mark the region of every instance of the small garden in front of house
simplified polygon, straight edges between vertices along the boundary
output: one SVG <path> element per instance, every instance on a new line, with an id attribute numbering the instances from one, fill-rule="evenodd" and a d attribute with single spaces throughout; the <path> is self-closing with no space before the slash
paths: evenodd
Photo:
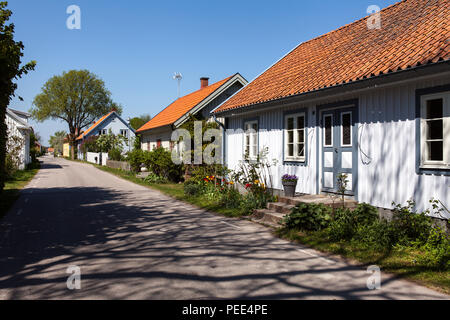
<path id="1" fill-rule="evenodd" d="M 432 222 L 428 211 L 422 212 L 415 212 L 413 201 L 404 206 L 396 205 L 393 211 L 392 219 L 388 221 L 379 217 L 377 209 L 369 204 L 360 204 L 353 210 L 340 208 L 334 209 L 321 204 L 300 204 L 293 208 L 291 213 L 284 218 L 282 227 L 277 230 L 277 234 L 283 238 L 296 241 L 322 251 L 340 255 L 366 264 L 377 265 L 384 271 L 390 272 L 401 275 L 409 279 L 419 281 L 429 286 L 433 287 L 450 294 L 450 240 L 448 234 Z M 431 206 L 436 214 L 445 209 L 438 200 L 431 200 Z"/>

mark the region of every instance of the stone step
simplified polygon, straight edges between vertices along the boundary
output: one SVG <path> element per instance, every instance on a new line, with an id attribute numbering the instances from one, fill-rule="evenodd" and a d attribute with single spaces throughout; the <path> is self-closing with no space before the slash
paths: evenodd
<path id="1" fill-rule="evenodd" d="M 339 208 L 343 206 L 341 199 L 332 199 L 329 197 L 321 195 L 305 195 L 298 197 L 278 197 L 278 201 L 286 205 L 292 205 L 294 206 L 301 203 L 321 203 L 325 205 L 329 206 L 333 208 Z M 356 208 L 358 202 L 354 200 L 350 199 L 346 199 L 344 202 L 346 208 L 352 209 Z"/>
<path id="2" fill-rule="evenodd" d="M 268 203 L 268 209 L 270 210 L 278 213 L 289 214 L 291 211 L 295 206 L 281 202 L 277 202 L 275 203 Z"/>
<path id="3" fill-rule="evenodd" d="M 283 218 L 286 214 L 275 212 L 271 210 L 267 209 L 257 209 L 255 210 L 252 218 L 253 218 L 257 221 L 263 223 L 265 223 L 271 225 L 275 227 L 279 227 L 282 226 L 278 223 L 281 222 Z"/>

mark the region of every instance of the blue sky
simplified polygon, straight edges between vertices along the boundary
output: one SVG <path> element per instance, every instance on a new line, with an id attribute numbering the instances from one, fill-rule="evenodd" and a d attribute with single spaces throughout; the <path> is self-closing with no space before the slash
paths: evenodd
<path id="1" fill-rule="evenodd" d="M 181 91 L 182 95 L 199 89 L 201 76 L 208 76 L 211 84 L 239 71 L 249 82 L 298 44 L 335 29 L 365 16 L 368 5 L 378 5 L 381 9 L 398 1 L 394 0 L 344 0 L 302 1 L 298 0 L 246 1 L 187 0 L 183 1 L 121 0 L 9 0 L 9 7 L 13 12 L 12 22 L 16 24 L 16 40 L 22 41 L 26 47 L 24 61 L 37 60 L 37 69 L 17 82 L 19 86 L 17 92 L 25 101 L 13 100 L 10 107 L 25 111 L 29 110 L 35 97 L 43 85 L 50 77 L 72 69 L 88 69 L 103 79 L 115 102 L 122 104 L 124 108 L 124 118 L 148 114 L 154 115 L 177 98 L 177 83 L 172 78 L 174 72 L 183 73 Z M 48 144 L 49 136 L 58 130 L 68 130 L 63 122 L 47 121 L 43 123 L 32 122 L 33 127 L 41 135 L 44 146 Z M 81 8 L 81 30 L 70 30 L 66 28 L 67 7 L 74 4 Z"/>

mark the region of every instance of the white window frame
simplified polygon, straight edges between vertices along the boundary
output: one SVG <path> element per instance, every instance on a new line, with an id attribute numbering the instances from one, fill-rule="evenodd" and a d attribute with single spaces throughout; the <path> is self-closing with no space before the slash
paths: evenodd
<path id="1" fill-rule="evenodd" d="M 307 133 L 306 114 L 304 111 L 299 113 L 287 114 L 284 119 L 285 124 L 284 129 L 284 157 L 285 161 L 294 162 L 306 162 L 306 143 Z M 288 119 L 293 118 L 293 132 L 294 130 L 293 139 L 293 156 L 289 156 L 288 153 L 289 148 L 288 147 Z M 297 129 L 297 121 L 298 117 L 303 117 L 304 121 L 304 125 L 303 129 Z M 304 156 L 298 156 L 298 145 L 303 142 L 304 147 Z M 303 130 L 304 134 L 303 135 L 303 140 L 302 142 L 298 141 L 298 135 L 299 137 L 298 131 Z"/>
<path id="2" fill-rule="evenodd" d="M 420 115 L 420 151 L 421 155 L 420 162 L 420 167 L 424 169 L 450 169 L 450 91 L 426 95 L 421 96 Z M 428 160 L 427 132 L 426 117 L 426 113 L 427 101 L 436 99 L 442 99 L 443 101 L 443 161 L 436 161 Z"/>
<path id="3" fill-rule="evenodd" d="M 259 125 L 258 120 L 250 120 L 244 122 L 244 135 L 243 148 L 244 156 L 245 156 L 248 146 L 249 151 L 248 155 L 250 160 L 255 160 L 257 157 L 259 150 L 258 146 L 259 144 L 259 138 L 258 134 L 259 130 Z M 253 151 L 255 146 L 254 143 L 254 139 L 252 139 L 256 134 L 256 153 L 255 155 Z M 254 130 L 252 125 L 256 124 L 257 128 L 256 133 Z M 246 143 L 247 137 L 249 137 L 249 144 Z M 251 129 L 247 129 L 248 126 Z"/>
<path id="4" fill-rule="evenodd" d="M 323 116 L 323 146 L 326 147 L 333 147 L 334 132 L 333 127 L 334 118 L 333 114 L 326 114 L 324 115 Z M 329 145 L 326 144 L 326 135 L 325 118 L 327 118 L 327 117 L 331 118 L 331 144 Z"/>
<path id="5" fill-rule="evenodd" d="M 128 131 L 130 130 L 126 129 L 120 129 L 120 134 L 125 137 L 128 138 Z"/>
<path id="6" fill-rule="evenodd" d="M 107 133 L 107 129 L 103 129 L 99 130 L 99 135 L 106 135 Z"/>
<path id="7" fill-rule="evenodd" d="M 352 127 L 353 120 L 352 118 L 353 116 L 351 111 L 347 111 L 345 112 L 341 112 L 340 117 L 340 124 L 341 146 L 344 147 L 351 147 L 353 143 L 353 125 Z M 349 114 L 350 116 L 350 144 L 344 144 L 343 138 L 344 140 L 343 133 L 343 115 L 346 115 L 344 114 Z"/>

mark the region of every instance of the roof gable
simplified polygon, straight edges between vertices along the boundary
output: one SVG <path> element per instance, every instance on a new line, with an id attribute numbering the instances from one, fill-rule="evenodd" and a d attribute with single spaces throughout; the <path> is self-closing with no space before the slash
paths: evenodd
<path id="1" fill-rule="evenodd" d="M 159 113 L 143 126 L 135 132 L 139 133 L 156 128 L 174 124 L 178 120 L 196 107 L 213 94 L 234 77 L 239 74 L 234 75 L 203 88 L 177 99 Z"/>
<path id="2" fill-rule="evenodd" d="M 77 138 L 77 140 L 79 140 L 83 139 L 94 132 L 94 130 L 108 119 L 110 118 L 110 116 L 114 114 L 122 123 L 134 132 L 136 131 L 128 125 L 120 116 L 120 115 L 116 113 L 118 112 L 112 111 L 102 117 L 98 120 L 85 131 L 80 134 Z"/>
<path id="3" fill-rule="evenodd" d="M 220 112 L 266 102 L 348 83 L 406 69 L 421 65 L 450 60 L 450 30 L 449 26 L 450 0 L 405 0 L 386 8 L 380 12 L 381 18 L 381 29 L 368 29 L 367 24 L 367 17 L 299 45 L 244 88 L 217 108 L 215 112 Z"/>

